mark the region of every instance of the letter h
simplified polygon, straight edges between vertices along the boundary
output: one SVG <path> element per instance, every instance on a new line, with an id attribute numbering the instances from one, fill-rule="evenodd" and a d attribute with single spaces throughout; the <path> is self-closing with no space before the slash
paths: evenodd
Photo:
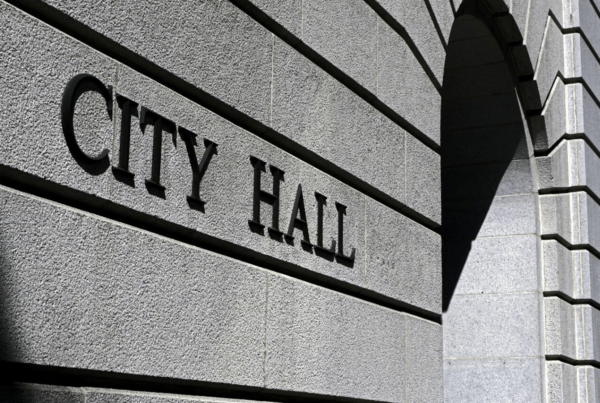
<path id="1" fill-rule="evenodd" d="M 266 163 L 256 157 L 250 156 L 250 160 L 254 168 L 253 212 L 253 219 L 248 221 L 250 226 L 253 231 L 262 233 L 265 226 L 261 223 L 260 214 L 261 202 L 266 203 L 272 207 L 272 224 L 268 229 L 270 235 L 275 238 L 281 239 L 283 234 L 279 229 L 279 212 L 280 190 L 280 182 L 284 180 L 284 171 L 270 165 L 270 170 L 273 177 L 273 193 L 269 193 L 261 189 L 261 173 L 266 171 Z"/>

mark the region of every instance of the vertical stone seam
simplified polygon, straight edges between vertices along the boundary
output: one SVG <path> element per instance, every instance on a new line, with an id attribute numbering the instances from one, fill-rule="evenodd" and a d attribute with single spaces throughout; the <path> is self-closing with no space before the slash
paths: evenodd
<path id="1" fill-rule="evenodd" d="M 301 0 L 301 38 L 302 42 L 304 39 L 304 1 L 306 0 Z"/>
<path id="2" fill-rule="evenodd" d="M 269 297 L 268 299 L 269 293 L 269 274 L 265 272 L 265 304 L 264 327 L 264 336 L 263 343 L 264 347 L 263 360 L 263 386 L 266 390 L 267 386 L 267 360 L 268 352 L 267 343 L 268 321 L 268 311 L 269 307 L 268 303 Z"/>
<path id="3" fill-rule="evenodd" d="M 380 36 L 379 27 L 380 23 L 380 19 L 376 14 L 376 96 L 379 97 L 379 52 Z"/>
<path id="4" fill-rule="evenodd" d="M 368 252 L 367 245 L 367 206 L 368 200 L 366 195 L 363 195 L 364 201 L 364 247 L 363 252 L 364 256 L 363 273 L 363 283 L 366 288 L 367 286 L 367 250 Z"/>
<path id="5" fill-rule="evenodd" d="M 275 35 L 276 34 L 272 33 L 272 44 L 271 77 L 270 100 L 269 123 L 270 127 L 273 127 L 273 113 L 274 91 L 274 66 L 275 44 Z"/>
<path id="6" fill-rule="evenodd" d="M 405 139 L 404 146 L 405 151 L 404 162 L 404 198 L 407 202 L 407 203 L 412 205 L 412 201 L 408 199 L 407 189 L 409 177 L 408 172 L 408 139 L 408 134 L 405 130 L 404 132 L 403 130 Z"/>
<path id="7" fill-rule="evenodd" d="M 407 333 L 408 331 L 407 326 L 407 322 L 408 322 L 406 314 L 404 314 L 404 365 L 405 381 L 404 402 L 408 402 L 407 397 L 409 384 L 408 379 L 408 373 L 407 352 L 408 343 L 407 338 L 408 340 Z"/>

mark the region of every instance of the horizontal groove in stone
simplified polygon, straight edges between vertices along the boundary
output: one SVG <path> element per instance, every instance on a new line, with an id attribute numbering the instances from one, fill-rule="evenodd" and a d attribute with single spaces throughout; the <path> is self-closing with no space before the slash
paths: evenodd
<path id="1" fill-rule="evenodd" d="M 25 383 L 66 387 L 97 388 L 118 390 L 122 391 L 184 395 L 189 396 L 226 398 L 253 401 L 280 403 L 291 403 L 311 401 L 317 403 L 335 402 L 354 403 L 384 403 L 374 400 L 370 400 L 275 390 L 253 387 L 224 384 L 140 375 L 134 375 L 84 369 L 77 369 L 7 362 L 0 362 L 0 369 L 4 369 L 3 384 L 8 385 L 12 383 Z"/>
<path id="2" fill-rule="evenodd" d="M 399 312 L 410 314 L 425 320 L 440 324 L 442 315 L 407 303 L 338 279 L 314 272 L 298 265 L 262 254 L 252 249 L 192 230 L 156 217 L 117 204 L 40 178 L 5 166 L 0 165 L 0 185 L 92 214 L 112 220 L 177 241 L 213 252 L 239 261 L 289 276 L 293 278 Z"/>
<path id="3" fill-rule="evenodd" d="M 600 310 L 600 303 L 590 299 L 575 299 L 570 297 L 564 293 L 560 291 L 544 291 L 543 293 L 544 297 L 556 297 L 572 305 L 588 305 L 595 308 L 595 309 Z"/>

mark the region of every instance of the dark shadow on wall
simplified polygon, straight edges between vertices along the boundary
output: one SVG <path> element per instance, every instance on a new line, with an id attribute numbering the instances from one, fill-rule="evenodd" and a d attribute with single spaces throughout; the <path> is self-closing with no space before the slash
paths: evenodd
<path id="1" fill-rule="evenodd" d="M 463 15 L 456 20 L 451 31 L 443 81 L 441 134 L 442 156 L 442 220 L 443 312 L 447 311 L 472 248 L 472 242 L 486 230 L 495 197 L 510 193 L 512 186 L 512 168 L 517 159 L 528 159 L 525 128 L 514 80 L 501 48 L 488 28 L 480 19 L 470 15 Z"/>

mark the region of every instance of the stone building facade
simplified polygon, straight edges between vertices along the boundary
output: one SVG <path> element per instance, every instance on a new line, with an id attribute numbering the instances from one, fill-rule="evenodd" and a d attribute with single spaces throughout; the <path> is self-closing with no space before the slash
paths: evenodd
<path id="1" fill-rule="evenodd" d="M 255 0 L 124 1 L 0 0 L 0 322 L 1 400 L 12 403 L 65 402 L 181 403 L 188 402 L 600 402 L 600 3 L 596 0 Z"/>

